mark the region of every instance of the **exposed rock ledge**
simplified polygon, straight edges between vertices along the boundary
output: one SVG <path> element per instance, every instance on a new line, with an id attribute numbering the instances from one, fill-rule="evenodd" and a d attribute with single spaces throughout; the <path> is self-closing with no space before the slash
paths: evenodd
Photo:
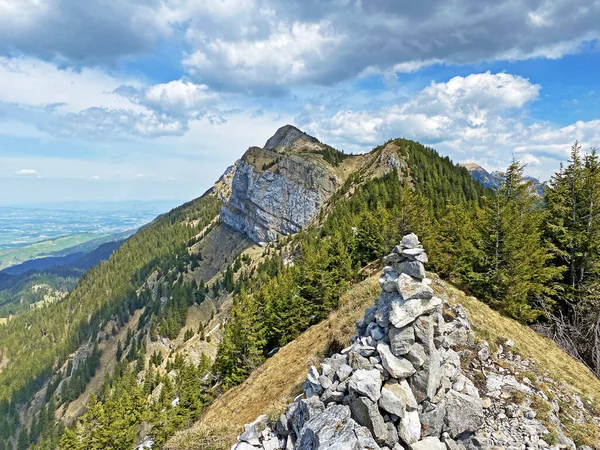
<path id="1" fill-rule="evenodd" d="M 329 199 L 339 186 L 339 181 L 326 165 L 307 155 L 281 152 L 284 148 L 303 145 L 319 145 L 315 139 L 290 126 L 286 126 L 279 130 L 265 145 L 265 149 L 251 148 L 238 163 L 231 187 L 231 195 L 228 203 L 223 206 L 220 216 L 224 223 L 246 234 L 255 242 L 275 240 L 278 235 L 286 235 L 296 233 L 309 222 L 318 212 L 323 203 Z M 250 160 L 257 155 L 274 163 L 268 168 L 257 167 Z"/>

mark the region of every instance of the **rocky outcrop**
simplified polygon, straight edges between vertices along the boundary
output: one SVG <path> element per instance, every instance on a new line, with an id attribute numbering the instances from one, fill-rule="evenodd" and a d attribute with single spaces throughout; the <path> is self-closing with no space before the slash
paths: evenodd
<path id="1" fill-rule="evenodd" d="M 357 322 L 358 333 L 350 347 L 323 360 L 320 371 L 314 366 L 309 371 L 304 388 L 304 394 L 291 403 L 272 428 L 264 420 L 259 428 L 256 423 L 248 425 L 234 449 L 394 449 L 436 449 L 477 447 L 470 439 L 482 427 L 484 420 L 482 400 L 476 387 L 461 371 L 460 355 L 452 348 L 472 342 L 468 321 L 462 308 L 449 309 L 452 320 L 446 320 L 442 312 L 443 300 L 435 296 L 424 273 L 423 262 L 428 259 L 416 235 L 408 235 L 385 260 L 387 265 L 380 280 L 382 292 L 375 304 L 367 309 L 363 318 Z M 248 427 L 256 429 L 250 433 L 253 437 L 259 435 L 258 439 L 247 439 Z"/>
<path id="2" fill-rule="evenodd" d="M 297 148 L 301 146 L 308 146 L 314 148 L 315 144 L 318 145 L 319 141 L 315 138 L 308 135 L 292 125 L 287 125 L 278 129 L 276 133 L 267 141 L 264 147 L 264 150 L 279 152 L 289 149 Z"/>
<path id="3" fill-rule="evenodd" d="M 455 294 L 436 276 L 421 278 L 427 256 L 415 235 L 408 235 L 384 261 L 386 265 L 380 279 L 381 293 L 374 305 L 366 309 L 364 316 L 357 323 L 358 334 L 353 338 L 351 346 L 323 360 L 319 368 L 311 366 L 306 378 L 303 395 L 298 396 L 272 424 L 264 417 L 246 427 L 256 439 L 250 440 L 247 433 L 242 434 L 233 449 L 300 449 L 471 450 L 478 449 L 501 450 L 589 450 L 599 448 L 596 427 L 600 425 L 597 409 L 591 397 L 581 396 L 566 386 L 553 380 L 530 360 L 522 358 L 517 349 L 522 342 L 507 338 L 475 343 L 467 315 L 460 305 L 451 308 L 445 299 Z M 436 285 L 436 291 L 446 293 L 436 297 L 431 287 Z M 409 267 L 413 277 L 403 271 Z"/>
<path id="4" fill-rule="evenodd" d="M 310 153 L 284 151 L 287 149 L 318 145 L 318 141 L 293 127 L 288 126 L 281 128 L 267 143 L 264 149 L 254 147 L 249 149 L 237 164 L 231 187 L 231 194 L 228 201 L 223 207 L 221 213 L 222 221 L 237 230 L 244 233 L 257 243 L 275 240 L 277 236 L 296 233 L 309 222 L 340 185 L 330 166 Z"/>

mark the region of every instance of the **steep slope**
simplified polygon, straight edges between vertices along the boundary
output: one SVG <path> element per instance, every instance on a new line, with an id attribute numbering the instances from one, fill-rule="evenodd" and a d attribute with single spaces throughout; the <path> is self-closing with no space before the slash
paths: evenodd
<path id="1" fill-rule="evenodd" d="M 489 188 L 493 188 L 497 187 L 498 183 L 494 176 L 488 172 L 481 166 L 475 163 L 466 163 L 460 165 L 468 170 L 471 175 L 473 179 L 484 185 L 484 186 Z"/>
<path id="2" fill-rule="evenodd" d="M 44 401 L 59 406 L 55 417 L 66 423 L 82 414 L 93 390 L 101 396 L 93 410 L 106 407 L 106 414 L 118 415 L 123 402 L 135 397 L 134 412 L 127 423 L 108 421 L 105 433 L 119 433 L 119 445 L 126 449 L 143 440 L 154 439 L 157 445 L 191 420 L 218 394 L 225 381 L 238 384 L 266 355 L 327 315 L 338 303 L 340 291 L 359 276 L 356 270 L 377 258 L 404 228 L 418 227 L 447 204 L 478 205 L 484 190 L 461 169 L 432 149 L 404 139 L 393 140 L 364 155 L 347 156 L 290 126 L 279 130 L 263 149 L 253 147 L 233 165 L 206 195 L 159 218 L 124 244 L 107 262 L 90 271 L 68 297 L 39 314 L 32 312 L 0 329 L 0 340 L 7 346 L 2 352 L 0 370 L 0 413 L 6 413 L 9 421 L 0 424 L 15 445 L 18 434 L 27 434 L 42 417 Z M 256 327 L 269 338 L 259 340 L 255 360 L 246 357 L 243 340 L 237 340 L 232 322 L 245 313 L 251 318 L 243 327 Z M 228 359 L 219 347 L 232 349 L 235 373 L 228 379 L 202 355 Z M 68 439 L 85 439 L 89 416 L 83 416 Z M 307 232 L 261 246 L 253 244 L 302 230 Z M 245 308 L 246 294 L 263 299 L 266 303 Z M 282 328 L 272 319 L 286 316 L 288 321 Z M 102 382 L 105 375 L 112 376 L 110 389 Z M 59 428 L 54 428 L 51 442 L 57 443 Z M 426 211 L 414 209 L 425 204 Z"/>
<path id="3" fill-rule="evenodd" d="M 336 191 L 340 186 L 342 181 L 336 173 L 335 168 L 320 155 L 327 148 L 314 138 L 305 134 L 293 126 L 288 125 L 279 129 L 273 137 L 268 140 L 263 149 L 252 146 L 243 156 L 236 166 L 231 195 L 221 212 L 221 218 L 226 224 L 247 235 L 255 242 L 264 242 L 274 240 L 278 236 L 296 233 L 303 227 L 308 224 L 321 207 Z"/>
<path id="4" fill-rule="evenodd" d="M 72 362 L 81 354 L 84 360 L 89 353 L 79 351 L 96 340 L 99 332 L 108 323 L 123 325 L 132 312 L 144 306 L 135 293 L 135 289 L 144 283 L 149 274 L 161 266 L 174 267 L 179 257 L 182 264 L 187 242 L 216 217 L 221 204 L 210 192 L 203 197 L 173 210 L 139 232 L 113 253 L 109 261 L 89 271 L 70 294 L 63 300 L 53 304 L 42 311 L 33 310 L 18 316 L 0 329 L 0 340 L 3 350 L 3 363 L 0 370 L 0 412 L 4 418 L 0 420 L 1 437 L 6 438 L 12 435 L 14 443 L 20 422 L 28 423 L 30 418 L 22 416 L 25 407 L 37 392 L 48 387 L 47 401 L 62 380 L 73 376 L 75 368 L 67 370 L 67 360 Z"/>
<path id="5" fill-rule="evenodd" d="M 570 446 L 568 439 L 573 439 L 577 445 L 590 445 L 597 449 L 600 442 L 595 442 L 600 429 L 600 383 L 585 366 L 566 355 L 554 342 L 537 334 L 533 330 L 499 314 L 474 298 L 443 282 L 434 274 L 428 273 L 436 295 L 448 300 L 451 306 L 462 305 L 467 314 L 479 345 L 464 348 L 462 360 L 468 363 L 464 368 L 468 377 L 474 382 L 484 399 L 485 413 L 493 427 L 488 429 L 498 437 L 508 430 L 503 427 L 499 433 L 493 426 L 503 422 L 494 416 L 504 411 L 521 412 L 510 420 L 533 425 L 533 420 L 522 416 L 529 410 L 528 416 L 538 417 L 537 426 L 529 428 L 538 436 L 540 448 L 548 448 L 546 442 L 557 442 L 562 439 L 561 445 Z M 312 327 L 269 359 L 242 384 L 228 391 L 207 409 L 198 423 L 188 430 L 180 432 L 169 441 L 167 448 L 173 450 L 228 449 L 242 430 L 242 426 L 264 413 L 276 420 L 289 402 L 301 392 L 307 371 L 313 365 L 317 365 L 333 351 L 347 346 L 355 332 L 354 325 L 367 307 L 371 305 L 379 290 L 378 273 L 353 286 L 344 294 L 340 308 L 319 324 Z M 503 394 L 496 397 L 496 385 Z M 507 432 L 505 445 L 511 436 Z"/>

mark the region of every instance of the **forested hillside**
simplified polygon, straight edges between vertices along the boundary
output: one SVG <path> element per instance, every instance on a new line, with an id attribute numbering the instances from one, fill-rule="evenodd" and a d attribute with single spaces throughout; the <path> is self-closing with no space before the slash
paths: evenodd
<path id="1" fill-rule="evenodd" d="M 485 189 L 471 179 L 468 172 L 439 157 L 436 152 L 415 142 L 399 141 L 404 147 L 397 154 L 401 159 L 416 158 L 419 162 L 420 171 L 412 172 L 408 163 L 402 172 L 392 171 L 382 178 L 370 179 L 363 167 L 350 177 L 328 206 L 332 211 L 297 236 L 282 239 L 266 248 L 264 260 L 256 269 L 248 272 L 242 260 L 226 269 L 220 287 L 233 293 L 233 304 L 214 365 L 206 360 L 196 367 L 192 366 L 177 351 L 168 358 L 166 372 L 160 355 L 151 354 L 144 376 L 144 386 L 132 401 L 136 412 L 128 421 L 130 432 L 123 445 L 133 443 L 135 426 L 141 421 L 152 425 L 151 435 L 154 445 L 159 445 L 187 421 L 197 418 L 206 405 L 223 390 L 244 380 L 274 349 L 289 342 L 311 325 L 320 321 L 338 305 L 340 296 L 350 284 L 362 278 L 361 268 L 378 257 L 406 230 L 424 227 L 434 219 L 435 203 L 458 203 L 469 209 L 480 204 Z M 75 428 L 67 432 L 61 441 L 63 448 L 77 448 L 88 443 L 87 435 L 97 422 L 97 415 L 122 410 L 125 392 L 132 393 L 132 377 L 142 369 L 143 358 L 127 370 L 116 373 L 109 388 L 94 401 L 93 406 Z M 164 336 L 171 335 L 170 326 L 177 330 L 181 323 L 179 308 L 171 309 L 166 305 L 159 314 L 157 333 Z M 113 426 L 109 419 L 97 432 L 106 443 L 123 426 L 122 421 Z M 160 389 L 160 398 L 149 406 L 144 397 Z M 430 180 L 422 174 L 429 169 L 435 176 Z M 418 190 L 427 183 L 431 187 L 423 193 Z M 168 375 L 169 371 L 175 374 L 175 381 Z M 381 152 L 379 148 L 374 150 L 375 157 Z M 180 324 L 168 325 L 169 321 Z"/>
<path id="2" fill-rule="evenodd" d="M 374 149 L 370 155 L 334 157 L 336 150 L 329 150 L 329 158 L 344 169 L 351 167 L 339 189 L 301 232 L 246 251 L 245 237 L 217 221 L 222 202 L 212 192 L 171 212 L 136 234 L 114 253 L 110 260 L 89 271 L 68 298 L 44 310 L 27 312 L 1 328 L 0 411 L 3 446 L 15 444 L 19 450 L 29 447 L 73 449 L 90 448 L 131 448 L 143 440 L 159 447 L 176 431 L 197 420 L 205 407 L 224 391 L 244 381 L 264 360 L 336 309 L 343 291 L 369 274 L 369 266 L 391 250 L 404 234 L 416 232 L 429 252 L 428 267 L 506 315 L 554 336 L 575 356 L 597 371 L 600 322 L 596 296 L 597 286 L 600 178 L 595 151 L 582 159 L 576 144 L 570 162 L 554 177 L 542 200 L 523 176 L 523 166 L 516 160 L 499 177 L 499 188 L 491 191 L 472 179 L 468 171 L 419 143 L 398 138 Z M 172 339 L 207 343 L 213 338 L 205 325 L 184 329 L 190 305 L 202 305 L 207 298 L 220 299 L 223 328 L 214 361 L 203 354 L 192 361 L 182 347 L 170 347 Z M 91 397 L 85 414 L 63 432 L 60 416 L 95 376 L 104 341 L 118 337 L 114 367 Z M 23 420 L 23 411 L 34 403 L 42 406 L 32 419 Z M 41 388 L 43 400 L 31 402 Z M 386 164 L 386 170 L 374 170 L 376 164 Z M 277 170 L 277 164 L 257 170 Z"/>
<path id="3" fill-rule="evenodd" d="M 208 195 L 175 209 L 138 233 L 114 253 L 110 260 L 89 271 L 67 298 L 41 311 L 33 310 L 18 316 L 0 328 L 4 364 L 0 373 L 0 411 L 2 436 L 5 440 L 19 429 L 17 407 L 30 402 L 36 392 L 51 379 L 49 391 L 58 386 L 52 377 L 62 366 L 68 355 L 79 348 L 81 344 L 95 339 L 97 334 L 109 320 L 116 316 L 121 318 L 121 322 L 142 305 L 135 291 L 143 284 L 150 273 L 159 267 L 172 267 L 187 260 L 186 246 L 188 241 L 208 225 L 216 216 L 221 203 L 212 195 Z M 46 390 L 46 399 L 52 398 L 52 393 Z M 60 383 L 60 371 L 55 378 Z M 66 377 L 71 373 L 67 370 Z"/>

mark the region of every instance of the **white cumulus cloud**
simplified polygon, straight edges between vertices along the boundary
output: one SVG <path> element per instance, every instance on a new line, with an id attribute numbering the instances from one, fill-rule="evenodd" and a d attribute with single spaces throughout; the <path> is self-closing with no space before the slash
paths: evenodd
<path id="1" fill-rule="evenodd" d="M 328 112 L 320 114 L 313 110 L 311 120 L 303 125 L 324 141 L 348 151 L 366 151 L 390 138 L 403 137 L 430 144 L 445 154 L 449 154 L 455 161 L 475 161 L 491 169 L 504 168 L 513 155 L 529 165 L 529 172 L 546 179 L 558 166 L 558 162 L 568 159 L 569 149 L 575 140 L 579 140 L 587 148 L 600 144 L 600 120 L 584 121 L 561 127 L 543 121 L 531 122 L 527 119 L 526 108 L 539 97 L 541 86 L 522 77 L 504 73 L 494 74 L 487 72 L 455 77 L 445 82 L 433 83 L 403 102 L 372 109 L 341 109 L 327 117 Z"/>
<path id="2" fill-rule="evenodd" d="M 15 174 L 21 176 L 39 176 L 37 170 L 33 169 L 22 169 L 17 171 L 16 170 Z"/>

